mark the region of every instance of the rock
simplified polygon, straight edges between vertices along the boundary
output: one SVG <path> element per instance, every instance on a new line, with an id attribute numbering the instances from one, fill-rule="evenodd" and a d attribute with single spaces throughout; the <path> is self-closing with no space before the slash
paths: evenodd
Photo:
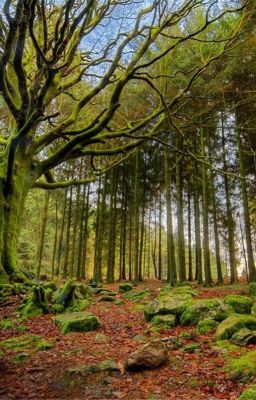
<path id="1" fill-rule="evenodd" d="M 124 299 L 128 300 L 132 300 L 137 301 L 149 296 L 150 294 L 148 290 L 146 288 L 145 290 L 137 291 L 129 291 L 127 292 L 123 295 Z"/>
<path id="2" fill-rule="evenodd" d="M 130 355 L 127 361 L 126 366 L 126 370 L 135 370 L 147 368 L 151 369 L 156 368 L 160 366 L 168 361 L 168 352 L 165 344 L 160 341 L 153 341 L 144 345 L 138 350 Z"/>
<path id="3" fill-rule="evenodd" d="M 244 328 L 253 329 L 251 330 L 256 329 L 256 317 L 249 315 L 233 314 L 219 324 L 217 328 L 216 335 L 216 340 L 230 339 L 233 335 L 235 333 L 239 331 L 240 329 Z"/>
<path id="4" fill-rule="evenodd" d="M 101 297 L 102 296 L 114 296 L 118 295 L 118 293 L 113 291 L 103 290 L 100 292 Z"/>
<path id="5" fill-rule="evenodd" d="M 199 300 L 194 300 L 186 309 L 181 316 L 180 321 L 182 325 L 186 325 L 197 324 L 201 320 L 206 319 L 204 318 L 209 318 L 213 319 L 217 321 L 221 321 L 226 318 L 234 311 L 230 306 L 226 305 L 219 299 L 201 299 Z"/>
<path id="6" fill-rule="evenodd" d="M 250 314 L 253 304 L 253 300 L 249 297 L 238 295 L 229 295 L 224 297 L 224 303 L 229 305 L 233 308 L 236 313 L 241 314 Z"/>
<path id="7" fill-rule="evenodd" d="M 232 343 L 241 346 L 246 346 L 250 344 L 255 344 L 256 342 L 256 331 L 252 331 L 246 328 L 243 328 L 237 332 L 233 334 L 230 340 Z"/>
<path id="8" fill-rule="evenodd" d="M 125 302 L 120 299 L 116 299 L 114 302 L 115 305 L 120 305 L 125 304 L 123 303 Z"/>
<path id="9" fill-rule="evenodd" d="M 196 330 L 198 334 L 207 334 L 209 333 L 217 327 L 218 323 L 218 322 L 213 319 L 209 318 L 207 319 L 205 319 L 198 322 L 197 326 L 197 330 Z"/>
<path id="10" fill-rule="evenodd" d="M 159 296 L 167 296 L 171 297 L 175 296 L 179 294 L 188 294 L 194 297 L 198 295 L 198 292 L 190 286 L 181 286 L 173 288 L 171 285 L 167 284 L 168 285 L 165 285 L 161 288 Z"/>
<path id="11" fill-rule="evenodd" d="M 256 385 L 251 385 L 243 391 L 239 397 L 238 400 L 256 400 Z"/>
<path id="12" fill-rule="evenodd" d="M 255 378 L 256 374 L 256 351 L 252 351 L 243 355 L 238 358 L 228 359 L 228 363 L 226 367 L 226 371 L 227 371 L 231 379 L 236 382 L 248 382 L 254 378 Z"/>
<path id="13" fill-rule="evenodd" d="M 112 296 L 106 295 L 102 296 L 101 296 L 96 300 L 99 302 L 115 302 L 116 299 Z"/>
<path id="14" fill-rule="evenodd" d="M 146 336 L 138 334 L 137 336 L 136 334 L 133 338 L 133 340 L 134 340 L 138 342 L 145 342 L 143 343 L 147 342 L 148 338 Z"/>
<path id="15" fill-rule="evenodd" d="M 120 371 L 120 370 L 117 364 L 114 360 L 110 359 L 103 361 L 102 363 L 96 364 L 83 365 L 72 368 L 66 370 L 64 374 L 63 379 L 66 383 L 79 382 L 80 378 L 84 378 L 89 375 L 94 374 L 96 374 L 102 372 L 111 372 Z"/>
<path id="16" fill-rule="evenodd" d="M 53 300 L 53 310 L 57 313 L 63 312 L 65 310 L 68 312 L 76 312 L 81 311 L 86 309 L 90 306 L 92 299 L 92 291 L 91 287 L 81 284 L 75 284 L 72 280 L 68 280 L 63 287 L 58 290 L 54 295 Z"/>
<path id="17" fill-rule="evenodd" d="M 251 296 L 256 297 L 256 282 L 253 282 L 249 283 L 249 292 Z"/>
<path id="18" fill-rule="evenodd" d="M 128 283 L 120 283 L 119 288 L 119 292 L 123 293 L 126 292 L 131 291 L 133 289 L 133 285 L 132 284 L 127 282 Z"/>
<path id="19" fill-rule="evenodd" d="M 178 295 L 174 297 L 158 297 L 150 304 L 144 309 L 144 314 L 146 321 L 150 321 L 155 315 L 162 315 L 171 314 L 179 316 L 183 313 L 190 304 L 192 296 L 187 294 L 185 295 Z"/>
<path id="20" fill-rule="evenodd" d="M 15 352 L 21 352 L 31 350 L 46 350 L 50 349 L 55 346 L 53 342 L 48 341 L 37 335 L 26 334 L 21 336 L 11 338 L 2 342 L 1 343 L 0 345 L 11 350 Z"/>
<path id="21" fill-rule="evenodd" d="M 185 351 L 183 352 L 193 353 L 198 352 L 200 349 L 200 345 L 197 343 L 191 343 L 187 345 L 186 345 L 183 350 Z"/>
<path id="22" fill-rule="evenodd" d="M 151 322 L 153 325 L 161 325 L 167 328 L 170 328 L 174 327 L 176 323 L 176 319 L 175 315 L 168 314 L 170 315 L 158 315 L 154 316 Z"/>
<path id="23" fill-rule="evenodd" d="M 86 332 L 90 331 L 95 330 L 101 326 L 99 319 L 95 315 L 76 312 L 74 313 L 66 313 L 56 318 L 55 319 L 55 323 L 59 324 L 61 326 L 61 330 L 62 334 L 66 334 L 72 332 Z"/>

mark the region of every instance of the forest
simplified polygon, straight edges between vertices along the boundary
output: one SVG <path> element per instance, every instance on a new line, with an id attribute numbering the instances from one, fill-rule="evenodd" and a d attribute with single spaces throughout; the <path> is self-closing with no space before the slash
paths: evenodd
<path id="1" fill-rule="evenodd" d="M 168 400 L 256 400 L 256 130 L 255 126 L 256 98 L 256 3 L 251 0 L 3 0 L 0 4 L 0 399 L 33 400 L 91 399 Z"/>

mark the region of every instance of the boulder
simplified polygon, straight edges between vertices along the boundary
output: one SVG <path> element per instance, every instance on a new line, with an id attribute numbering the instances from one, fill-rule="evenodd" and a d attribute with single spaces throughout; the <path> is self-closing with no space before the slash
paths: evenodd
<path id="1" fill-rule="evenodd" d="M 168 353 L 166 345 L 160 341 L 156 340 L 142 346 L 141 348 L 130 355 L 126 363 L 126 369 L 129 370 L 148 369 L 146 368 L 152 369 L 156 368 L 160 366 L 168 361 Z"/>
<path id="2" fill-rule="evenodd" d="M 237 332 L 233 334 L 230 340 L 232 343 L 241 346 L 246 346 L 250 344 L 255 344 L 256 342 L 256 331 L 252 331 L 246 328 L 243 328 Z"/>
<path id="3" fill-rule="evenodd" d="M 256 317 L 249 315 L 233 314 L 219 324 L 217 328 L 216 335 L 216 339 L 218 340 L 229 339 L 237 332 L 241 329 L 244 328 L 253 329 L 251 330 L 256 329 Z"/>
<path id="4" fill-rule="evenodd" d="M 238 400 L 256 400 L 256 385 L 251 385 L 243 391 L 239 397 Z"/>
<path id="5" fill-rule="evenodd" d="M 208 318 L 214 319 L 216 321 L 221 321 L 226 318 L 234 311 L 230 306 L 226 305 L 219 299 L 201 299 L 199 300 L 194 300 L 186 309 L 181 316 L 180 321 L 182 325 L 186 325 L 197 324 L 201 320 Z"/>
<path id="6" fill-rule="evenodd" d="M 240 314 L 250 314 L 253 304 L 253 300 L 249 297 L 238 295 L 226 295 L 224 299 L 224 303 L 229 305 L 234 309 L 235 313 Z"/>
<path id="7" fill-rule="evenodd" d="M 134 290 L 126 292 L 123 296 L 124 299 L 129 300 L 137 301 L 149 296 L 150 293 L 149 292 L 146 288 L 145 290 L 138 291 L 134 291 Z"/>
<path id="8" fill-rule="evenodd" d="M 150 321 L 155 315 L 163 315 L 170 314 L 174 315 L 179 316 L 183 313 L 190 304 L 192 296 L 187 294 L 185 295 L 178 295 L 174 297 L 173 296 L 161 297 L 156 298 L 153 302 L 146 307 L 144 311 L 144 314 L 146 321 Z"/>
<path id="9" fill-rule="evenodd" d="M 197 329 L 196 330 L 198 334 L 207 334 L 214 330 L 217 327 L 218 323 L 218 322 L 213 319 L 209 318 L 206 318 L 206 319 L 199 321 L 197 325 Z"/>
<path id="10" fill-rule="evenodd" d="M 256 377 L 256 351 L 251 351 L 243 355 L 238 358 L 234 358 L 228 359 L 228 363 L 226 367 L 226 371 L 227 371 L 231 379 L 236 382 L 244 382 L 244 383 L 248 382 Z M 248 398 L 248 400 L 251 400 L 251 398 Z"/>
<path id="11" fill-rule="evenodd" d="M 120 293 L 124 293 L 132 290 L 133 289 L 133 285 L 131 283 L 125 282 L 127 283 L 120 283 L 119 287 L 119 291 Z"/>
<path id="12" fill-rule="evenodd" d="M 97 301 L 100 302 L 115 302 L 116 298 L 115 300 L 115 297 L 108 295 L 103 295 L 99 297 Z"/>
<path id="13" fill-rule="evenodd" d="M 101 326 L 99 319 L 95 315 L 82 313 L 83 312 L 76 312 L 72 313 L 66 313 L 56 318 L 55 319 L 55 323 L 60 325 L 62 334 L 66 334 L 72 332 L 86 332 L 95 330 Z"/>
<path id="14" fill-rule="evenodd" d="M 175 315 L 168 314 L 166 315 L 158 315 L 154 316 L 151 322 L 153 325 L 159 325 L 163 326 L 167 328 L 171 328 L 175 326 L 176 322 L 176 318 Z"/>

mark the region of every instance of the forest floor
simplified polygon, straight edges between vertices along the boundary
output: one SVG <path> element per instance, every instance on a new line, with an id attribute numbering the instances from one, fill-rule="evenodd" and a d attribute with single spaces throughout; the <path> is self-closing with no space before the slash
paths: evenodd
<path id="1" fill-rule="evenodd" d="M 22 323 L 23 328 L 0 329 L 0 342 L 23 334 L 22 329 L 27 333 L 38 335 L 55 343 L 54 347 L 48 350 L 34 352 L 15 361 L 13 350 L 3 349 L 0 360 L 0 400 L 20 400 L 33 399 L 58 400 L 73 399 L 109 400 L 122 399 L 137 400 L 142 399 L 153 400 L 168 399 L 191 400 L 213 400 L 217 399 L 236 400 L 246 385 L 230 380 L 225 370 L 225 355 L 215 344 L 214 333 L 206 335 L 196 335 L 195 327 L 179 326 L 168 329 L 151 329 L 151 325 L 145 321 L 143 313 L 144 302 L 124 300 L 124 304 L 97 302 L 98 295 L 94 293 L 94 300 L 89 310 L 99 317 L 102 325 L 98 330 L 85 333 L 72 333 L 64 336 L 54 322 L 55 315 L 51 314 L 35 317 Z M 135 372 L 126 372 L 123 367 L 129 355 L 144 343 L 153 339 L 170 337 L 177 346 L 169 349 L 169 362 L 160 368 Z M 84 377 L 81 383 L 70 387 L 66 385 L 62 378 L 67 369 L 78 366 L 94 364 L 110 359 L 115 360 L 120 367 L 120 371 L 95 373 Z M 208 298 L 223 297 L 228 294 L 236 294 L 247 293 L 247 286 L 227 286 L 199 289 L 199 298 Z M 9 316 L 21 300 L 12 296 L 0 304 L 0 319 Z M 149 288 L 151 300 L 157 295 L 161 284 L 155 281 L 147 281 L 138 288 Z M 192 343 L 197 343 L 201 349 L 194 352 L 186 352 L 185 347 Z M 118 284 L 104 286 L 114 290 L 118 290 Z M 246 351 L 256 350 L 256 345 L 249 345 Z M 117 298 L 124 299 L 121 293 Z"/>

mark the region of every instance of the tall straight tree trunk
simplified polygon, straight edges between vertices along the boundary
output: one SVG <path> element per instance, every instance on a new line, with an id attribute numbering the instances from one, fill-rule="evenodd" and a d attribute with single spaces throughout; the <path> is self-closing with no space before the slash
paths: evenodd
<path id="1" fill-rule="evenodd" d="M 228 240 L 229 259 L 230 269 L 230 282 L 233 283 L 237 282 L 237 266 L 236 262 L 235 239 L 235 224 L 232 213 L 231 198 L 229 180 L 228 174 L 224 174 L 224 187 L 225 191 L 226 209 L 227 220 Z M 222 116 L 222 149 L 223 155 L 222 153 L 223 163 L 223 170 L 226 171 L 228 170 L 227 161 L 226 163 L 225 143 L 224 122 Z"/>
<path id="2" fill-rule="evenodd" d="M 130 209 L 129 212 L 129 256 L 128 254 L 129 260 L 128 277 L 129 281 L 133 280 L 132 279 L 132 238 L 133 226 L 132 209 Z"/>
<path id="3" fill-rule="evenodd" d="M 64 193 L 64 197 L 63 208 L 61 214 L 62 216 L 60 229 L 58 241 L 57 258 L 55 274 L 55 276 L 59 276 L 60 272 L 61 256 L 62 255 L 63 241 L 64 232 L 66 215 L 67 201 L 67 197 L 68 189 L 65 189 Z"/>
<path id="4" fill-rule="evenodd" d="M 134 224 L 135 228 L 134 243 L 134 280 L 135 282 L 139 282 L 140 278 L 139 273 L 139 216 L 140 218 L 139 209 L 139 151 L 137 148 L 136 152 L 135 167 L 135 179 L 134 186 L 135 184 L 134 193 Z"/>
<path id="5" fill-rule="evenodd" d="M 159 224 L 158 237 L 158 279 L 161 280 L 162 280 L 162 223 L 162 204 L 161 197 L 161 193 L 160 191 L 159 202 L 159 215 L 158 226 Z"/>
<path id="6" fill-rule="evenodd" d="M 216 259 L 217 275 L 217 281 L 218 285 L 223 283 L 223 278 L 221 262 L 220 251 L 220 246 L 218 228 L 217 208 L 216 201 L 216 194 L 214 176 L 213 171 L 211 168 L 210 175 L 210 188 L 212 205 L 212 209 L 213 221 L 214 228 L 215 248 Z"/>
<path id="7" fill-rule="evenodd" d="M 177 283 L 177 276 L 176 261 L 175 253 L 174 238 L 173 231 L 172 208 L 171 182 L 169 160 L 167 147 L 166 146 L 164 151 L 165 171 L 165 180 L 166 200 L 167 222 L 167 281 L 174 287 Z"/>
<path id="8" fill-rule="evenodd" d="M 201 165 L 202 181 L 202 194 L 203 216 L 203 255 L 204 261 L 205 283 L 209 287 L 212 283 L 211 268 L 210 261 L 210 257 L 209 234 L 209 216 L 208 193 L 208 176 L 206 166 L 203 161 Z M 205 142 L 203 129 L 202 128 L 200 133 L 201 151 L 201 156 L 205 162 Z"/>
<path id="9" fill-rule="evenodd" d="M 93 279 L 94 281 L 98 282 L 99 280 L 98 261 L 99 263 L 98 256 L 98 248 L 99 242 L 98 244 L 99 234 L 100 214 L 100 207 L 101 187 L 101 181 L 102 183 L 101 177 L 99 177 L 98 192 L 97 202 L 96 211 L 96 216 L 95 231 L 94 250 L 94 260 Z"/>
<path id="10" fill-rule="evenodd" d="M 188 228 L 188 279 L 189 281 L 193 281 L 193 277 L 192 258 L 192 243 L 191 218 L 191 189 L 189 183 L 188 186 Z"/>
<path id="11" fill-rule="evenodd" d="M 198 282 L 200 284 L 204 283 L 203 282 L 202 271 L 202 259 L 201 238 L 201 234 L 200 213 L 199 199 L 198 178 L 198 173 L 197 164 L 195 161 L 195 166 L 194 187 L 194 213 L 195 235 L 195 245 L 196 249 L 195 254 L 196 255 L 195 259 L 196 273 L 195 278 Z"/>
<path id="12" fill-rule="evenodd" d="M 126 253 L 127 227 L 127 210 L 126 197 L 124 200 L 123 218 L 122 240 L 122 256 L 121 273 L 121 277 L 120 275 L 121 280 L 125 280 L 126 278 Z"/>
<path id="13" fill-rule="evenodd" d="M 56 252 L 57 248 L 58 230 L 58 226 L 59 222 L 58 217 L 58 194 L 60 193 L 57 193 L 55 199 L 55 223 L 54 240 L 53 251 L 52 255 L 51 272 L 51 278 L 53 278 L 54 277 L 55 265 Z"/>
<path id="14" fill-rule="evenodd" d="M 110 214 L 109 236 L 108 245 L 108 250 L 107 273 L 107 283 L 111 283 L 114 282 L 115 276 L 115 260 L 116 238 L 116 223 L 117 211 L 116 207 L 117 203 L 117 197 L 118 175 L 118 169 L 112 169 L 111 190 Z"/>
<path id="15" fill-rule="evenodd" d="M 83 234 L 82 241 L 83 243 L 81 261 L 81 279 L 85 279 L 86 277 L 86 267 L 87 251 L 88 235 L 89 237 L 88 230 L 88 226 L 90 207 L 90 182 L 87 186 L 86 203 L 84 218 Z"/>
<path id="16" fill-rule="evenodd" d="M 77 258 L 76 261 L 76 272 L 77 278 L 78 280 L 83 279 L 84 279 L 82 275 L 82 269 L 81 265 L 82 257 L 83 235 L 83 231 L 85 212 L 85 205 L 86 189 L 86 185 L 83 185 L 82 193 L 82 197 L 80 206 L 79 215 L 79 221 L 78 240 Z"/>
<path id="17" fill-rule="evenodd" d="M 240 183 L 242 198 L 243 209 L 244 221 L 245 234 L 246 244 L 247 255 L 248 267 L 249 282 L 256 281 L 256 277 L 255 262 L 253 252 L 252 244 L 251 225 L 250 214 L 249 210 L 248 199 L 247 186 L 245 176 L 246 175 L 244 159 L 243 148 L 241 137 L 241 134 L 237 126 L 236 133 L 236 138 L 238 150 L 239 167 L 239 171 L 241 176 Z"/>
<path id="18" fill-rule="evenodd" d="M 73 221 L 72 238 L 71 252 L 70 263 L 70 277 L 74 277 L 74 270 L 75 264 L 74 266 L 76 251 L 77 237 L 78 231 L 77 233 L 79 209 L 80 195 L 80 190 L 81 188 L 79 184 L 76 193 L 75 213 Z M 80 279 L 80 273 L 79 276 L 76 272 L 76 275 L 77 279 Z"/>
<path id="19" fill-rule="evenodd" d="M 73 187 L 71 186 L 70 192 L 70 196 L 68 202 L 67 222 L 66 229 L 65 248 L 64 261 L 62 277 L 65 278 L 69 277 L 68 276 L 68 270 L 69 254 L 70 244 L 70 240 L 72 213 L 73 192 Z"/>
<path id="20" fill-rule="evenodd" d="M 139 254 L 139 280 L 142 281 L 143 281 L 142 265 L 142 261 L 144 244 L 144 240 L 145 222 L 145 205 L 144 202 L 142 207 L 141 214 L 141 224 L 140 235 Z M 144 196 L 143 197 L 144 199 Z"/>
<path id="21" fill-rule="evenodd" d="M 157 208 L 156 199 L 155 201 L 154 218 L 154 235 L 152 247 L 152 258 L 154 270 L 154 276 L 156 280 L 157 278 L 157 271 L 156 256 L 157 238 Z"/>
<path id="22" fill-rule="evenodd" d="M 183 283 L 186 279 L 185 251 L 184 232 L 183 206 L 183 196 L 182 173 L 182 161 L 179 154 L 177 152 L 176 159 L 176 180 L 177 202 L 177 211 L 178 233 L 178 254 L 179 276 L 179 281 Z M 177 136 L 177 148 L 182 152 L 183 143 L 183 139 L 181 136 Z"/>
<path id="23" fill-rule="evenodd" d="M 39 279 L 41 271 L 43 253 L 44 243 L 45 234 L 48 212 L 50 197 L 50 192 L 46 190 L 44 198 L 44 204 L 42 216 L 41 221 L 41 225 L 39 241 L 37 253 L 37 266 L 36 275 L 37 279 Z"/>

